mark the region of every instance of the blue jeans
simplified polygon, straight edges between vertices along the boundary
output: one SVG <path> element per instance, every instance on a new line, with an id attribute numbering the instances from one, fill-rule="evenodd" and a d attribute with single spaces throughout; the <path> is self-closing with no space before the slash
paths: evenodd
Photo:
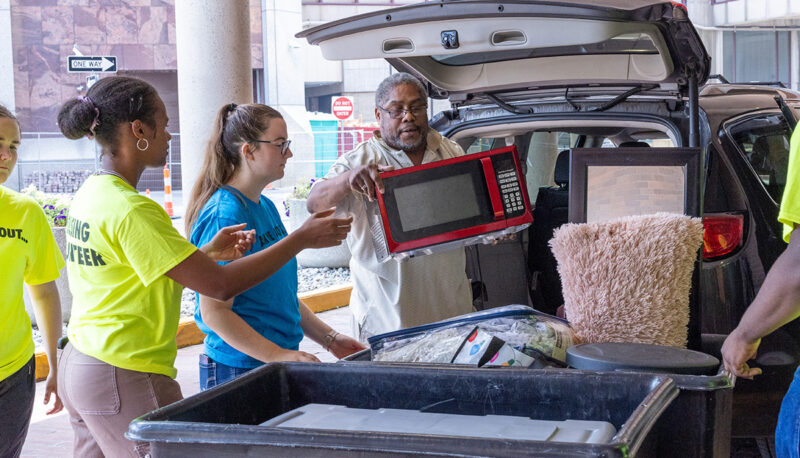
<path id="1" fill-rule="evenodd" d="M 199 371 L 200 387 L 202 391 L 209 389 L 238 377 L 252 370 L 254 368 L 239 368 L 226 365 L 216 361 L 204 354 L 200 354 L 199 359 Z"/>
<path id="2" fill-rule="evenodd" d="M 19 457 L 27 434 L 30 419 L 32 414 L 35 392 L 35 361 L 33 356 L 26 365 L 5 379 L 0 382 L 0 432 L 0 457 Z"/>
<path id="3" fill-rule="evenodd" d="M 793 380 L 782 402 L 775 434 L 775 444 L 777 457 L 782 458 L 796 458 L 800 457 L 800 367 L 798 367 Z"/>

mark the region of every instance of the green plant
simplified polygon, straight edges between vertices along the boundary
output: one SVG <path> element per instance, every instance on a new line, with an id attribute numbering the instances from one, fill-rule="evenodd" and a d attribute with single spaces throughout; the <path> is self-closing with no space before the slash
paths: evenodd
<path id="1" fill-rule="evenodd" d="M 33 184 L 20 191 L 24 194 L 32 198 L 38 203 L 45 213 L 51 227 L 62 227 L 66 226 L 69 206 L 71 199 L 69 196 L 61 194 L 49 194 L 38 190 Z"/>
<path id="2" fill-rule="evenodd" d="M 290 216 L 290 212 L 289 207 L 287 200 L 290 199 L 307 199 L 311 188 L 315 184 L 316 179 L 312 178 L 297 178 L 296 184 L 286 200 L 283 201 L 286 216 Z"/>

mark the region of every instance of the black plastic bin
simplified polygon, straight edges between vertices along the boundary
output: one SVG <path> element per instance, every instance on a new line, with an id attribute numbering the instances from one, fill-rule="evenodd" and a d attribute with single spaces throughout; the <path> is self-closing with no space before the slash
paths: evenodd
<path id="1" fill-rule="evenodd" d="M 677 457 L 696 458 L 728 458 L 730 454 L 733 384 L 721 366 L 717 375 L 707 376 L 676 374 L 659 374 L 644 372 L 653 375 L 659 375 L 673 379 L 680 390 L 679 396 L 666 410 L 656 426 L 656 433 L 659 437 L 655 451 L 655 456 L 667 458 Z M 415 365 L 410 363 L 371 362 L 371 351 L 367 349 L 346 357 L 341 361 L 373 365 L 404 366 Z M 579 371 L 575 369 L 564 369 L 568 371 L 575 371 L 579 373 L 594 373 L 590 371 Z M 420 366 L 441 366 L 434 364 L 420 364 Z M 625 371 L 615 371 L 612 373 L 625 373 Z M 541 370 L 529 369 L 533 373 Z"/>
<path id="2" fill-rule="evenodd" d="M 232 381 L 140 417 L 130 424 L 128 438 L 151 443 L 154 457 L 245 456 L 403 456 L 424 454 L 428 456 L 664 456 L 692 456 L 691 451 L 715 447 L 717 438 L 730 423 L 730 400 L 725 377 L 690 377 L 682 380 L 656 374 L 567 370 L 481 369 L 446 366 L 385 365 L 344 362 L 333 364 L 285 363 L 268 364 Z M 609 444 L 581 444 L 412 434 L 290 429 L 258 426 L 262 422 L 308 403 L 336 404 L 354 408 L 391 408 L 474 415 L 513 415 L 545 420 L 590 420 L 610 422 L 618 431 Z M 703 386 L 685 388 L 703 378 Z"/>

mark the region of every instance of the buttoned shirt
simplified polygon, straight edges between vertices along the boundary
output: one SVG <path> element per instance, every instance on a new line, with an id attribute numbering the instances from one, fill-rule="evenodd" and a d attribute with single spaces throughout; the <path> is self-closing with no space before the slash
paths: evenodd
<path id="1" fill-rule="evenodd" d="M 463 248 L 441 253 L 411 258 L 402 262 L 391 260 L 384 262 L 378 260 L 366 213 L 366 197 L 358 193 L 350 193 L 337 204 L 337 215 L 353 215 L 352 228 L 346 239 L 352 255 L 350 263 L 351 277 L 354 285 L 351 295 L 350 306 L 354 319 L 353 334 L 363 341 L 373 335 L 441 320 L 473 311 L 470 286 L 465 271 L 465 254 Z M 362 165 L 373 164 L 401 169 L 414 165 L 406 153 L 387 146 L 377 131 L 372 138 L 360 144 L 353 150 L 339 157 L 323 180 L 330 179 Z M 429 129 L 422 164 L 464 155 L 462 148 L 452 140 L 443 137 L 433 129 Z"/>

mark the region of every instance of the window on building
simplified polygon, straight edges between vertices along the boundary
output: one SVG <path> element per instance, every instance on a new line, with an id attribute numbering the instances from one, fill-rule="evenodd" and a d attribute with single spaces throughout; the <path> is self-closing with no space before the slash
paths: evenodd
<path id="1" fill-rule="evenodd" d="M 264 72 L 263 68 L 254 68 L 252 71 L 253 95 L 253 99 L 255 103 L 265 104 L 266 102 Z"/>
<path id="2" fill-rule="evenodd" d="M 784 31 L 723 31 L 724 76 L 731 82 L 781 82 L 788 87 L 791 79 L 790 72 L 791 57 L 790 52 L 790 32 Z"/>

